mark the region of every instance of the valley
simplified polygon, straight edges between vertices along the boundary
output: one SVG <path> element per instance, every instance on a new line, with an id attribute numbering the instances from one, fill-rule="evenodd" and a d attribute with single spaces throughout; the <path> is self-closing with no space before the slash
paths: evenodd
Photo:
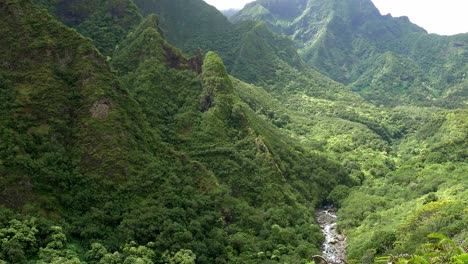
<path id="1" fill-rule="evenodd" d="M 448 37 L 430 34 L 407 19 L 381 15 L 370 0 L 256 0 L 229 18 L 202 0 L 0 0 L 0 59 L 0 263 L 168 263 L 172 264 L 209 263 L 318 263 L 321 255 L 331 263 L 467 263 L 468 247 L 468 108 L 468 33 Z"/>

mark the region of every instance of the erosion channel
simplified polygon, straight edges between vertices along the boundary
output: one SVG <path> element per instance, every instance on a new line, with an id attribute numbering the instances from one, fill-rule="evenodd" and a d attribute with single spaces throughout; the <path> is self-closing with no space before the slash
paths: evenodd
<path id="1" fill-rule="evenodd" d="M 346 237 L 338 233 L 336 226 L 336 210 L 332 207 L 325 207 L 327 208 L 320 209 L 316 211 L 316 217 L 319 224 L 325 236 L 325 241 L 322 247 L 322 256 L 326 259 L 329 264 L 346 264 L 345 259 L 346 257 L 345 252 L 347 244 L 346 243 Z"/>

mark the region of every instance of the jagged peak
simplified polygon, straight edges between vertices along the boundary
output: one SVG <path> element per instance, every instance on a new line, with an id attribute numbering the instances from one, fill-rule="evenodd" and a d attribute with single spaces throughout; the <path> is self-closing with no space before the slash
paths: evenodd
<path id="1" fill-rule="evenodd" d="M 200 50 L 196 51 L 196 55 L 189 59 L 177 48 L 168 43 L 163 34 L 159 24 L 159 18 L 154 14 L 150 14 L 144 19 L 140 25 L 123 40 L 117 48 L 113 58 L 112 65 L 123 75 L 136 69 L 143 61 L 150 59 L 155 61 L 153 63 L 163 64 L 170 68 L 181 69 L 190 69 L 198 73 L 201 73 L 201 66 L 203 62 L 202 56 Z"/>
<path id="2" fill-rule="evenodd" d="M 230 79 L 225 66 L 222 60 L 216 52 L 210 51 L 205 55 L 205 57 L 202 69 L 202 78 L 205 85 L 209 84 L 211 78 L 215 78 L 222 81 L 216 84 L 216 87 L 213 87 L 216 92 L 232 93 L 233 89 L 231 80 Z"/>
<path id="3" fill-rule="evenodd" d="M 222 94 L 227 95 L 233 93 L 233 86 L 228 74 L 225 66 L 222 60 L 216 52 L 210 51 L 205 56 L 202 68 L 202 74 L 201 76 L 203 88 L 203 94 L 201 98 L 201 104 L 200 109 L 203 113 L 208 110 L 218 102 L 217 97 Z M 227 106 L 230 107 L 231 103 L 227 103 Z"/>

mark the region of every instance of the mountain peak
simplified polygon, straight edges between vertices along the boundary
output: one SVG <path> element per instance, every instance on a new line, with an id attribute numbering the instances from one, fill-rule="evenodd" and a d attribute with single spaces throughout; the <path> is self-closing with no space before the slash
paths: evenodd
<path id="1" fill-rule="evenodd" d="M 414 98 L 425 98 L 419 93 L 425 90 L 434 91 L 436 96 L 435 100 L 442 99 L 442 95 L 451 90 L 459 91 L 465 80 L 459 77 L 466 65 L 461 62 L 451 66 L 450 74 L 446 69 L 439 68 L 449 58 L 444 54 L 448 49 L 452 51 L 459 50 L 461 46 L 455 47 L 446 46 L 452 41 L 465 42 L 461 36 L 445 37 L 430 35 L 422 28 L 414 24 L 406 17 L 394 18 L 390 15 L 382 16 L 371 0 L 296 0 L 292 1 L 278 0 L 259 0 L 248 5 L 229 20 L 236 23 L 245 20 L 263 21 L 275 33 L 286 35 L 294 41 L 301 59 L 311 67 L 339 82 L 343 83 L 352 87 L 363 86 L 361 75 L 372 76 L 373 68 L 381 67 L 373 64 L 382 62 L 381 55 L 390 52 L 401 58 L 406 58 L 414 71 L 410 74 L 421 78 L 413 78 L 411 83 L 425 79 L 434 79 L 436 84 L 426 87 L 422 84 L 409 83 L 405 80 L 397 80 L 390 71 L 385 72 L 390 76 L 378 76 L 379 80 L 364 83 L 368 85 L 383 84 L 382 80 L 396 80 L 388 85 L 392 87 L 400 83 L 407 88 L 389 89 L 390 93 L 373 93 L 379 97 L 377 101 L 392 105 L 404 102 L 394 98 L 410 98 L 420 104 L 424 101 Z M 381 91 L 381 87 L 369 87 L 374 91 Z M 433 74 L 440 71 L 444 72 L 444 76 Z M 392 101 L 385 98 L 392 95 Z M 435 59 L 441 63 L 434 63 Z M 399 68 L 392 68 L 399 72 Z"/>

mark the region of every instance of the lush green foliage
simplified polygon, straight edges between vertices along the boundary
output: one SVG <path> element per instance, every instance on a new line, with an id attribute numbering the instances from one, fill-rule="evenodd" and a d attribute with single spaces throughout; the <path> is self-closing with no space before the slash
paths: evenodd
<path id="1" fill-rule="evenodd" d="M 236 23 L 247 20 L 263 20 L 274 32 L 290 36 L 299 48 L 299 53 L 305 62 L 322 73 L 355 89 L 366 99 L 378 105 L 394 106 L 402 104 L 425 105 L 435 105 L 451 108 L 467 104 L 459 96 L 466 93 L 466 83 L 468 35 L 464 34 L 448 37 L 427 34 L 424 30 L 411 23 L 406 17 L 396 18 L 389 16 L 381 16 L 370 0 L 327 1 L 317 0 L 298 0 L 292 1 L 260 0 L 250 4 L 230 19 Z"/>
<path id="2" fill-rule="evenodd" d="M 438 232 L 454 238 L 457 242 L 466 237 L 466 197 L 466 172 L 468 168 L 466 164 L 467 134 L 468 128 L 466 120 L 467 110 L 450 112 L 435 114 L 430 121 L 414 134 L 403 141 L 399 147 L 397 163 L 397 170 L 390 173 L 383 179 L 368 180 L 364 185 L 351 191 L 349 198 L 345 200 L 340 213 L 342 217 L 341 228 L 350 235 L 349 257 L 365 262 L 370 262 L 375 255 L 388 254 L 414 253 L 418 246 L 426 242 L 430 233 Z"/>
<path id="3" fill-rule="evenodd" d="M 239 20 L 250 18 L 264 21 L 246 21 L 233 26 L 218 12 L 200 0 L 182 1 L 150 0 L 92 1 L 34 1 L 46 7 L 53 17 L 29 0 L 7 0 L 0 3 L 0 201 L 0 262 L 27 263 L 310 263 L 311 257 L 319 252 L 323 237 L 314 219 L 314 208 L 332 202 L 339 208 L 339 227 L 348 237 L 349 263 L 370 263 L 394 256 L 402 263 L 463 263 L 466 258 L 467 187 L 468 111 L 462 108 L 466 102 L 466 35 L 443 37 L 428 35 L 402 18 L 381 17 L 369 1 L 344 1 L 261 0 L 251 4 L 238 16 Z M 314 67 L 349 86 L 334 81 L 308 67 L 298 54 Z M 293 36 L 293 41 L 270 30 Z M 188 59 L 179 48 L 196 56 Z M 445 110 L 432 105 L 462 109 Z M 198 47 L 208 51 L 204 57 Z M 364 13 L 370 21 L 361 21 Z"/>
<path id="4" fill-rule="evenodd" d="M 387 263 L 391 261 L 397 264 L 409 264 L 413 263 L 428 264 L 448 263 L 453 264 L 461 264 L 468 263 L 468 255 L 466 252 L 466 245 L 464 250 L 464 247 L 459 246 L 452 240 L 446 236 L 441 234 L 434 233 L 427 236 L 433 241 L 426 244 L 421 247 L 418 251 L 418 255 L 407 256 L 391 256 L 383 257 L 376 259 L 376 263 Z"/>
<path id="5" fill-rule="evenodd" d="M 110 56 L 118 43 L 136 26 L 140 23 L 142 17 L 133 1 L 129 0 L 112 0 L 114 1 L 101 0 L 34 0 L 38 3 L 44 6 L 56 17 L 65 24 L 74 28 L 83 35 L 92 39 L 95 46 L 105 55 Z"/>
<path id="6" fill-rule="evenodd" d="M 326 190 L 330 190 L 338 182 L 346 183 L 346 175 L 337 164 L 329 162 L 324 158 L 308 154 L 292 140 L 273 126 L 257 117 L 234 93 L 234 87 L 219 56 L 212 52 L 206 54 L 200 76 L 186 68 L 171 68 L 165 56 L 160 57 L 162 51 L 169 49 L 166 42 L 162 42 L 154 23 L 143 22 L 147 29 L 139 28 L 124 41 L 126 48 L 118 49 L 113 60 L 113 64 L 144 110 L 155 129 L 164 129 L 162 138 L 177 149 L 186 153 L 201 165 L 211 169 L 217 177 L 200 183 L 207 189 L 219 189 L 228 191 L 219 201 L 224 227 L 218 234 L 226 237 L 227 249 L 223 255 L 218 255 L 217 260 L 226 259 L 231 262 L 255 263 L 273 261 L 301 261 L 318 252 L 321 236 L 318 228 L 313 225 L 313 206 L 325 198 Z M 138 64 L 125 64 L 120 62 L 133 60 L 133 54 L 141 54 L 142 50 L 146 54 Z M 211 256 L 194 248 L 198 261 Z M 174 49 L 171 53 L 180 58 L 176 61 L 187 61 Z M 151 33 L 152 38 L 142 37 Z M 226 245 L 220 244 L 220 250 Z"/>
<path id="7" fill-rule="evenodd" d="M 138 104 L 122 86 L 92 44 L 74 31 L 67 28 L 28 1 L 13 1 L 1 6 L 1 34 L 9 37 L 1 39 L 1 56 L 4 62 L 1 69 L 1 96 L 5 103 L 1 105 L 1 142 L 0 146 L 1 204 L 28 214 L 45 217 L 55 224 L 62 226 L 71 239 L 81 241 L 71 250 L 77 254 L 89 246 L 92 241 L 100 241 L 112 252 L 119 249 L 122 244 L 133 240 L 143 244 L 153 241 L 159 241 L 152 249 L 160 256 L 167 250 L 176 252 L 191 244 L 199 252 L 209 251 L 206 246 L 195 244 L 205 238 L 224 241 L 223 236 L 212 227 L 221 226 L 215 204 L 220 200 L 212 197 L 215 188 L 207 189 L 201 183 L 213 181 L 212 173 L 166 146 L 148 124 Z M 66 256 L 53 252 L 63 248 L 47 247 L 47 243 L 41 247 L 48 250 L 42 254 L 38 247 L 30 249 L 24 244 L 26 259 L 34 259 L 44 256 L 46 262 Z M 47 241 L 46 236 L 39 233 L 35 239 L 41 243 Z M 192 241 L 193 234 L 200 234 L 196 241 Z M 7 252 L 11 243 L 17 242 L 7 240 Z M 200 221 L 211 229 L 203 228 Z M 197 215 L 204 220 L 195 221 Z M 187 211 L 181 208 L 194 208 Z M 16 218 L 12 216 L 7 222 Z"/>

